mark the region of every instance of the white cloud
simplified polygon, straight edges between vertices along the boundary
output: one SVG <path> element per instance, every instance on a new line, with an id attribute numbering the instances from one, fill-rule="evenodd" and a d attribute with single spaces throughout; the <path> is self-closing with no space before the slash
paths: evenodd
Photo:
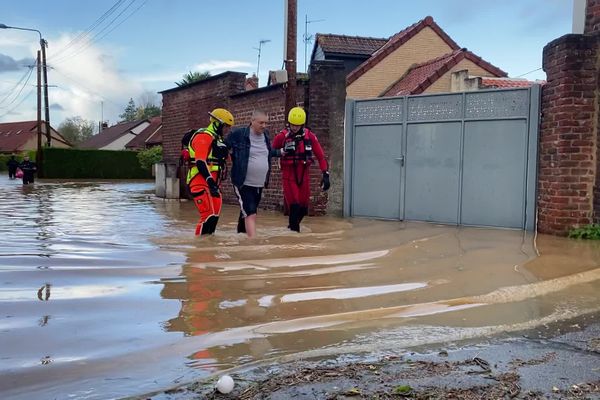
<path id="1" fill-rule="evenodd" d="M 52 109 L 50 115 L 51 124 L 56 127 L 66 118 L 77 116 L 94 121 L 99 121 L 101 117 L 101 102 L 104 102 L 103 117 L 111 123 L 117 122 L 118 116 L 122 112 L 129 98 L 135 98 L 145 90 L 139 80 L 127 76 L 118 69 L 114 55 L 118 53 L 119 49 L 90 43 L 81 44 L 61 53 L 59 51 L 67 45 L 78 33 L 74 33 L 49 40 L 51 46 L 47 49 L 49 94 L 49 104 L 61 104 L 62 110 Z M 11 44 L 10 56 L 22 58 L 35 54 L 38 49 L 35 38 L 13 35 L 8 39 L 1 40 Z M 36 112 L 35 97 L 34 95 L 13 111 L 19 114 L 18 120 L 35 119 Z M 0 118 L 0 122 L 15 120 L 15 115 L 8 114 Z M 11 85 L 7 82 L 3 82 L 3 88 Z M 30 82 L 35 84 L 35 73 Z M 0 110 L 1 115 L 7 110 Z M 28 93 L 25 89 L 23 95 Z"/>
<path id="2" fill-rule="evenodd" d="M 251 63 L 242 61 L 224 61 L 212 60 L 207 62 L 198 64 L 194 67 L 196 71 L 207 71 L 212 72 L 229 70 L 230 69 L 251 67 L 252 65 Z"/>
<path id="3" fill-rule="evenodd" d="M 191 71 L 196 71 L 200 72 L 209 71 L 212 75 L 229 70 L 242 70 L 242 72 L 247 72 L 248 68 L 254 66 L 251 63 L 237 60 L 211 60 L 207 62 L 198 64 L 190 68 L 185 68 L 177 72 L 171 71 L 167 71 L 143 76 L 137 77 L 140 82 L 173 82 L 181 80 L 185 74 Z"/>
<path id="4" fill-rule="evenodd" d="M 63 118 L 54 117 L 54 121 L 61 121 L 66 117 L 80 116 L 89 120 L 98 121 L 101 117 L 101 103 L 104 102 L 104 119 L 108 119 L 112 123 L 116 122 L 118 117 L 130 97 L 135 98 L 143 91 L 142 85 L 138 82 L 129 78 L 120 72 L 111 54 L 115 54 L 116 49 L 105 48 L 92 44 L 87 43 L 85 47 L 80 50 L 76 45 L 61 53 L 60 49 L 67 45 L 73 38 L 65 35 L 55 42 L 54 48 L 58 50 L 57 56 L 53 58 L 53 53 L 48 50 L 48 63 L 51 68 L 49 72 L 49 83 L 59 87 L 49 91 L 50 103 L 58 103 L 65 109 L 55 114 Z"/>

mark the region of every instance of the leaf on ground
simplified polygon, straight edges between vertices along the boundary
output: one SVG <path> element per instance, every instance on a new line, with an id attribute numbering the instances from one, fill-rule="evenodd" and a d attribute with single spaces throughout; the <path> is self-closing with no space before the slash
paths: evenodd
<path id="1" fill-rule="evenodd" d="M 345 392 L 345 395 L 348 396 L 360 396 L 361 394 L 361 392 L 359 388 L 353 387 Z"/>
<path id="2" fill-rule="evenodd" d="M 395 394 L 406 395 L 411 393 L 412 391 L 412 390 L 411 386 L 407 385 L 398 385 L 393 389 L 393 393 Z"/>

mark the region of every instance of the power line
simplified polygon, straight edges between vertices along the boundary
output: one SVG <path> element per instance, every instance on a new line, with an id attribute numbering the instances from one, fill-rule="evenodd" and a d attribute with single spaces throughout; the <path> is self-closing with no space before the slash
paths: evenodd
<path id="1" fill-rule="evenodd" d="M 30 72 L 31 71 L 25 71 L 25 73 L 23 75 L 14 86 L 7 92 L 5 97 L 0 100 L 0 104 L 2 104 L 10 95 L 14 93 L 14 92 L 17 88 Z"/>
<path id="2" fill-rule="evenodd" d="M 0 108 L 6 108 L 15 102 L 17 99 L 21 94 L 23 90 L 28 83 L 31 76 L 33 72 L 33 66 L 29 67 L 29 73 L 25 81 L 18 92 L 12 100 L 4 106 L 0 106 Z"/>
<path id="3" fill-rule="evenodd" d="M 128 15 L 120 21 L 111 29 L 105 33 L 104 32 L 115 23 L 115 21 L 138 0 L 130 0 L 126 7 L 101 30 L 94 35 L 93 37 L 76 49 L 70 54 L 64 55 L 55 60 L 54 59 L 54 63 L 61 63 L 83 52 L 89 48 L 94 42 L 98 42 L 118 27 L 129 18 L 139 10 L 142 6 L 146 4 L 147 0 L 139 6 Z M 103 35 L 97 39 L 96 38 L 103 33 Z"/>
<path id="4" fill-rule="evenodd" d="M 534 72 L 536 72 L 540 70 L 542 70 L 543 67 L 539 67 L 541 68 L 538 68 L 534 70 L 530 71 L 520 75 L 516 76 L 516 78 L 522 77 Z"/>
<path id="5" fill-rule="evenodd" d="M 35 88 L 33 88 L 17 105 L 5 113 L 1 115 L 0 114 L 0 118 L 1 118 L 11 113 L 19 107 L 20 107 L 23 102 L 30 97 L 33 92 L 37 89 Z"/>
<path id="6" fill-rule="evenodd" d="M 52 57 L 57 57 L 68 49 L 84 39 L 85 37 L 90 35 L 92 31 L 106 20 L 111 14 L 115 12 L 118 7 L 126 0 L 117 0 L 114 5 L 102 15 L 93 23 L 77 36 L 73 39 L 66 45 L 55 53 Z"/>

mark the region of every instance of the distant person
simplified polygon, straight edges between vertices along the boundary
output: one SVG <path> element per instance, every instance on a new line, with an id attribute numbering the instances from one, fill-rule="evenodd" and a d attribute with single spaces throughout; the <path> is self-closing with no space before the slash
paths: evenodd
<path id="1" fill-rule="evenodd" d="M 14 155 L 11 155 L 10 159 L 6 162 L 8 169 L 9 178 L 11 179 L 15 179 L 16 177 L 17 168 L 19 167 L 19 162 L 16 160 Z"/>
<path id="2" fill-rule="evenodd" d="M 302 220 L 308 213 L 310 193 L 310 166 L 314 163 L 313 156 L 315 156 L 322 174 L 321 186 L 323 191 L 327 191 L 330 186 L 328 164 L 322 148 L 313 132 L 305 127 L 306 117 L 305 111 L 299 107 L 294 107 L 289 112 L 288 117 L 289 127 L 280 132 L 273 140 L 273 149 L 280 149 L 281 155 L 280 163 L 281 165 L 284 201 L 289 211 L 289 223 L 288 228 L 293 231 L 300 232 L 300 224 Z"/>
<path id="3" fill-rule="evenodd" d="M 227 137 L 225 142 L 231 153 L 232 166 L 231 178 L 235 193 L 240 203 L 240 212 L 237 229 L 238 233 L 246 233 L 249 238 L 256 236 L 256 220 L 258 207 L 261 200 L 263 188 L 267 187 L 269 182 L 271 159 L 271 145 L 266 127 L 269 116 L 263 111 L 256 110 L 252 113 L 251 121 L 248 126 L 232 130 Z"/>
<path id="4" fill-rule="evenodd" d="M 189 169 L 186 181 L 200 216 L 195 233 L 197 235 L 213 234 L 216 229 L 222 206 L 222 199 L 219 187 L 228 155 L 228 151 L 224 141 L 224 135 L 229 128 L 234 125 L 234 118 L 227 109 L 217 108 L 209 112 L 210 120 L 208 127 L 197 130 L 190 136 L 188 146 L 188 163 Z"/>
<path id="5" fill-rule="evenodd" d="M 23 172 L 23 184 L 25 185 L 30 183 L 34 183 L 34 175 L 37 169 L 37 167 L 35 163 L 30 161 L 29 156 L 25 156 L 23 161 L 19 166 L 19 167 Z"/>

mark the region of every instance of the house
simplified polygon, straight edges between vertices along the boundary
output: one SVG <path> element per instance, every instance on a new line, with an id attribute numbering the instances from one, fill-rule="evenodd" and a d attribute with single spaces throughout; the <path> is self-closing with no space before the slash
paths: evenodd
<path id="1" fill-rule="evenodd" d="M 37 120 L 32 121 L 14 122 L 0 123 L 0 153 L 17 153 L 27 151 L 32 151 L 37 149 Z M 72 148 L 71 144 L 57 131 L 50 126 L 51 136 L 51 147 L 62 148 Z M 43 120 L 41 123 L 42 139 L 42 145 L 46 144 L 46 125 Z"/>
<path id="2" fill-rule="evenodd" d="M 84 149 L 117 150 L 124 150 L 126 145 L 134 139 L 139 134 L 147 128 L 151 123 L 148 119 L 128 122 L 123 122 L 102 130 L 103 131 L 93 136 L 81 143 L 78 147 Z"/>
<path id="3" fill-rule="evenodd" d="M 480 78 L 491 76 L 495 78 L 499 76 L 506 76 L 506 73 L 467 50 L 463 48 L 419 64 L 412 65 L 403 76 L 400 77 L 388 87 L 381 92 L 378 97 L 400 96 L 405 95 L 427 93 L 452 92 L 452 77 L 457 68 L 464 71 L 464 67 L 469 66 Z"/>
<path id="4" fill-rule="evenodd" d="M 162 144 L 162 119 L 159 115 L 158 117 L 153 117 L 148 120 L 150 124 L 130 141 L 125 145 L 125 149 L 136 150 L 141 150 Z"/>
<path id="5" fill-rule="evenodd" d="M 452 73 L 451 84 L 451 92 L 457 92 L 478 90 L 493 89 L 528 88 L 535 84 L 543 85 L 547 82 L 543 80 L 538 80 L 532 81 L 522 78 L 494 77 L 486 77 L 474 76 L 470 74 L 469 70 L 461 70 Z"/>
<path id="6" fill-rule="evenodd" d="M 315 39 L 315 45 L 312 52 L 311 61 L 316 60 L 336 60 L 343 61 L 345 70 L 347 75 L 353 70 L 369 58 L 376 51 L 385 44 L 389 40 L 386 38 L 379 38 L 339 35 L 335 34 L 325 34 L 317 33 Z"/>
<path id="7" fill-rule="evenodd" d="M 451 77 L 453 72 L 468 69 L 472 75 L 483 77 L 507 77 L 505 72 L 459 45 L 439 27 L 432 17 L 429 16 L 386 39 L 356 37 L 337 35 L 317 35 L 311 59 L 341 60 L 347 68 L 352 68 L 347 74 L 347 96 L 353 98 L 369 98 L 407 94 L 448 92 L 451 88 Z"/>

